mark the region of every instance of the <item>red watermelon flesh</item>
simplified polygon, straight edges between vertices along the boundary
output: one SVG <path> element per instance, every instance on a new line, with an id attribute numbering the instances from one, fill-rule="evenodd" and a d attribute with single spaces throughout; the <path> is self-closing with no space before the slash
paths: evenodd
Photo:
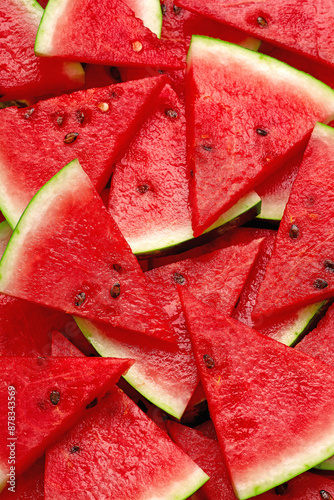
<path id="1" fill-rule="evenodd" d="M 22 98 L 44 94 L 55 91 L 78 89 L 84 84 L 84 72 L 80 64 L 61 61 L 53 61 L 37 58 L 34 53 L 34 43 L 43 10 L 34 0 L 0 0 L 0 45 L 1 57 L 0 80 L 0 95 L 6 95 L 7 100 Z"/>
<path id="2" fill-rule="evenodd" d="M 318 4 L 311 0 L 299 0 L 292 2 L 288 0 L 266 0 L 265 4 L 252 0 L 242 3 L 238 0 L 211 0 L 204 3 L 200 0 L 177 0 L 177 4 L 184 8 L 209 17 L 262 39 L 327 65 L 334 66 L 333 48 L 334 44 L 334 36 L 330 27 L 334 20 L 334 13 L 332 3 L 328 0 Z"/>
<path id="3" fill-rule="evenodd" d="M 92 88 L 103 87 L 118 83 L 113 77 L 109 66 L 104 66 L 89 64 L 84 65 L 85 77 L 85 89 Z"/>
<path id="4" fill-rule="evenodd" d="M 330 127 L 321 124 L 317 124 L 312 135 L 290 195 L 278 233 L 274 251 L 267 267 L 265 277 L 261 285 L 253 314 L 254 318 L 265 315 L 278 315 L 282 311 L 286 311 L 329 298 L 334 294 L 334 284 L 333 271 L 334 267 L 333 256 L 334 248 L 332 242 L 333 222 L 333 199 L 332 192 L 334 188 L 331 167 L 333 163 L 334 145 L 334 130 Z"/>
<path id="5" fill-rule="evenodd" d="M 200 432 L 206 437 L 211 439 L 218 440 L 217 436 L 212 420 L 208 420 L 197 426 L 196 427 L 195 429 Z"/>
<path id="6" fill-rule="evenodd" d="M 114 325 L 172 341 L 173 336 L 166 314 L 157 303 L 152 291 L 148 287 L 144 274 L 113 219 L 106 209 L 88 177 L 77 160 L 67 165 L 43 187 L 30 203 L 14 232 L 1 261 L 1 292 L 70 313 L 110 323 Z"/>
<path id="7" fill-rule="evenodd" d="M 242 500 L 264 492 L 286 481 L 317 464 L 334 452 L 333 427 L 334 397 L 334 379 L 331 368 L 297 351 L 264 336 L 244 325 L 219 313 L 196 299 L 188 291 L 180 288 L 187 324 L 201 378 L 207 397 L 210 413 L 216 429 L 219 441 L 226 458 L 236 495 Z"/>
<path id="8" fill-rule="evenodd" d="M 41 187 L 67 163 L 76 158 L 80 160 L 84 169 L 98 190 L 102 191 L 111 174 L 113 162 L 118 155 L 125 151 L 132 137 L 149 113 L 166 81 L 164 76 L 141 81 L 113 85 L 109 87 L 76 92 L 70 95 L 65 95 L 37 103 L 30 108 L 18 109 L 14 107 L 1 110 L 0 141 L 0 205 L 8 221 L 14 227 L 30 200 Z"/>
<path id="9" fill-rule="evenodd" d="M 124 371 L 128 369 L 131 364 L 129 360 L 90 358 L 83 359 L 77 358 L 58 358 L 0 357 L 0 370 L 1 390 L 0 394 L 1 406 L 14 412 L 15 425 L 9 427 L 8 411 L 2 412 L 0 423 L 1 436 L 6 436 L 0 442 L 0 490 L 5 487 L 10 466 L 8 462 L 10 450 L 16 459 L 15 470 L 17 476 L 33 464 L 36 459 L 41 456 L 46 447 L 53 443 L 60 435 L 73 425 L 80 416 L 85 408 L 95 397 L 104 395 L 109 388 L 113 386 Z M 8 403 L 14 401 L 14 406 Z"/>
<path id="10" fill-rule="evenodd" d="M 207 473 L 210 478 L 208 482 L 202 486 L 198 493 L 206 500 L 236 500 L 231 483 L 222 452 L 217 441 L 206 437 L 196 430 L 182 425 L 172 421 L 168 421 L 167 426 L 168 432 L 173 441 L 200 467 Z"/>
<path id="11" fill-rule="evenodd" d="M 9 483 L 8 487 L 12 490 L 5 489 L 1 494 L 1 500 L 44 500 L 44 479 L 45 459 L 44 455 L 34 463 L 29 469 L 13 482 L 13 487 Z"/>
<path id="12" fill-rule="evenodd" d="M 193 36 L 188 57 L 188 68 L 187 79 L 189 167 L 193 172 L 192 185 L 193 224 L 194 236 L 198 236 L 238 200 L 298 152 L 304 148 L 314 126 L 317 121 L 329 122 L 333 116 L 334 94 L 332 90 L 320 82 L 276 60 L 229 43 L 203 37 Z M 212 71 L 216 76 L 212 80 Z M 247 71 L 247 79 L 243 77 Z"/>
<path id="13" fill-rule="evenodd" d="M 52 338 L 51 355 L 57 357 L 84 357 L 84 354 L 73 344 L 65 337 L 59 332 L 52 332 Z"/>
<path id="14" fill-rule="evenodd" d="M 187 331 L 175 286 L 180 283 L 208 303 L 229 314 L 233 309 L 262 241 L 259 239 L 246 245 L 227 248 L 195 259 L 190 259 L 156 269 L 146 273 L 147 280 L 154 288 L 157 299 L 168 313 L 177 336 L 177 345 L 163 344 L 154 339 L 136 338 L 125 332 L 77 318 L 77 322 L 80 328 L 96 349 L 102 356 L 131 357 L 137 361 L 124 378 L 150 401 L 177 418 L 181 417 L 198 383 L 198 376 Z"/>
<path id="15" fill-rule="evenodd" d="M 195 463 L 170 440 L 164 431 L 153 422 L 121 391 L 115 389 L 95 407 L 88 411 L 85 417 L 48 451 L 46 460 L 45 483 L 45 500 L 73 499 L 86 500 L 89 493 L 93 491 L 96 498 L 111 498 L 115 500 L 139 500 L 185 498 L 199 488 L 208 478 Z"/>
<path id="16" fill-rule="evenodd" d="M 323 477 L 307 472 L 296 477 L 272 490 L 263 494 L 254 497 L 259 500 L 278 500 L 281 496 L 286 500 L 331 500 L 334 496 L 334 481 L 328 478 Z"/>
<path id="17" fill-rule="evenodd" d="M 135 16 L 134 12 L 121 0 L 108 0 L 102 4 L 97 2 L 92 3 L 87 0 L 62 1 L 50 0 L 47 6 L 36 37 L 35 49 L 36 55 L 61 58 L 69 60 L 97 64 L 121 66 L 149 66 L 165 68 L 180 68 L 184 67 L 184 62 L 170 51 L 168 45 L 160 41 L 157 36 L 144 26 L 143 21 Z"/>

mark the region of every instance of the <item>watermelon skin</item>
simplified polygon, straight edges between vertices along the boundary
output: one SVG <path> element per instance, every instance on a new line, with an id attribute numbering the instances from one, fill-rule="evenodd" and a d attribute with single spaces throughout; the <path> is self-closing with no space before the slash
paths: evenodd
<path id="1" fill-rule="evenodd" d="M 236 496 L 243 500 L 264 492 L 307 470 L 332 454 L 334 447 L 333 436 L 334 380 L 331 368 L 297 351 L 268 338 L 234 320 L 216 312 L 196 299 L 188 291 L 180 288 L 180 293 L 198 367 L 207 398 L 210 412 L 221 447 L 224 452 Z"/>
<path id="2" fill-rule="evenodd" d="M 331 165 L 333 161 L 334 143 L 334 130 L 330 127 L 318 123 L 313 132 L 291 192 L 278 233 L 274 252 L 267 267 L 265 277 L 261 285 L 253 314 L 254 318 L 266 315 L 277 316 L 282 311 L 287 311 L 329 298 L 333 295 L 334 281 L 330 267 L 326 267 L 326 262 L 332 258 L 333 249 L 331 243 L 333 228 L 331 211 L 333 204 L 332 198 L 333 182 L 331 174 Z M 272 285 L 279 282 L 279 287 Z"/>
<path id="3" fill-rule="evenodd" d="M 193 222 L 194 236 L 199 235 L 216 220 L 221 213 L 229 209 L 241 197 L 305 147 L 316 121 L 331 122 L 334 109 L 334 92 L 322 83 L 276 60 L 229 43 L 203 37 L 193 36 L 188 56 L 187 90 L 188 122 L 188 157 L 189 167 L 193 172 L 191 201 L 193 208 Z M 212 81 L 212 70 L 216 77 Z M 264 102 L 263 106 L 258 105 L 259 101 Z M 248 76 L 244 79 L 245 70 Z"/>
<path id="4" fill-rule="evenodd" d="M 333 33 L 329 27 L 334 20 L 334 12 L 332 3 L 327 0 L 316 6 L 312 0 L 300 0 L 293 2 L 289 0 L 282 0 L 278 3 L 274 0 L 266 0 L 265 5 L 254 0 L 242 4 L 237 0 L 214 0 L 204 3 L 199 0 L 177 0 L 177 4 L 184 8 L 206 16 L 239 29 L 251 35 L 302 55 L 325 65 L 334 66 L 333 46 L 334 42 Z"/>
<path id="5" fill-rule="evenodd" d="M 111 498 L 115 500 L 154 500 L 185 499 L 208 480 L 208 476 L 185 454 L 169 439 L 165 432 L 157 426 L 123 393 L 116 388 L 95 407 L 88 411 L 85 417 L 48 451 L 46 459 L 45 484 L 45 500 L 72 499 L 85 500 L 89 492 L 93 492 L 96 498 Z"/>
<path id="6" fill-rule="evenodd" d="M 147 286 L 144 274 L 114 221 L 107 211 L 101 199 L 77 160 L 66 166 L 47 183 L 32 200 L 15 230 L 2 258 L 0 266 L 0 287 L 2 292 L 10 295 L 69 313 L 99 320 L 121 327 L 170 341 L 174 339 L 166 314 L 157 304 L 152 292 Z"/>
<path id="7" fill-rule="evenodd" d="M 15 426 L 14 430 L 8 427 L 8 412 L 3 412 L 0 422 L 0 431 L 2 436 L 6 436 L 11 439 L 2 439 L 0 446 L 0 491 L 5 487 L 9 470 L 7 444 L 13 440 L 16 457 L 15 470 L 17 477 L 32 465 L 37 458 L 43 454 L 44 450 L 64 432 L 74 424 L 89 403 L 97 396 L 103 395 L 131 365 L 130 360 L 102 359 L 98 358 L 90 359 L 58 358 L 0 357 L 0 374 L 1 385 L 0 400 L 2 409 L 8 407 L 8 397 L 14 398 Z"/>
<path id="8" fill-rule="evenodd" d="M 108 0 L 102 4 L 97 2 L 93 4 L 87 0 L 63 1 L 49 0 L 39 27 L 35 44 L 35 53 L 40 56 L 55 57 L 75 61 L 97 64 L 121 66 L 149 66 L 175 69 L 184 67 L 184 63 L 169 51 L 169 46 L 160 42 L 157 36 L 144 26 L 144 22 L 136 17 L 132 9 L 121 0 Z"/>
<path id="9" fill-rule="evenodd" d="M 80 64 L 61 61 L 53 62 L 37 58 L 34 53 L 34 44 L 39 24 L 44 10 L 34 0 L 1 0 L 0 7 L 0 45 L 1 57 L 0 80 L 0 95 L 6 95 L 7 100 L 16 99 L 39 95 L 57 91 L 63 91 L 77 89 L 84 85 L 84 72 Z"/>
<path id="10" fill-rule="evenodd" d="M 164 77 L 159 77 L 136 82 L 131 82 L 98 89 L 91 89 L 61 96 L 34 104 L 30 109 L 7 108 L 1 111 L 0 140 L 0 204 L 8 222 L 15 227 L 22 213 L 31 199 L 42 186 L 66 164 L 76 158 L 80 160 L 84 169 L 91 179 L 98 191 L 102 191 L 110 176 L 114 159 L 126 149 L 133 135 L 145 119 L 166 81 Z M 66 135 L 72 133 L 79 134 L 73 143 L 64 143 Z M 105 112 L 98 107 L 106 103 L 109 109 Z"/>
<path id="11" fill-rule="evenodd" d="M 45 460 L 44 456 L 39 459 L 24 473 L 15 481 L 15 494 L 13 491 L 6 489 L 1 494 L 1 500 L 44 500 L 44 480 Z"/>
<path id="12" fill-rule="evenodd" d="M 188 288 L 206 302 L 229 314 L 231 313 L 262 242 L 260 238 L 244 246 L 237 246 L 225 249 L 193 259 L 186 260 L 150 271 L 146 273 L 147 280 L 154 288 L 157 299 L 161 305 L 168 313 L 177 337 L 176 345 L 167 345 L 152 339 L 148 342 L 146 338 L 134 337 L 125 332 L 77 318 L 76 320 L 81 330 L 97 351 L 103 356 L 130 357 L 136 360 L 135 364 L 127 373 L 124 378 L 145 397 L 157 406 L 175 417 L 180 419 L 198 383 L 198 375 L 179 299 L 176 292 L 177 280 L 185 279 L 183 287 Z"/>

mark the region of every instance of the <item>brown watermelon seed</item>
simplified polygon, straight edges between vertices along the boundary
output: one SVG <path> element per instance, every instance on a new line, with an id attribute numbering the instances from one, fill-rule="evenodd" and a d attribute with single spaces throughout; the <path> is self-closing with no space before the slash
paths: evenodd
<path id="1" fill-rule="evenodd" d="M 98 399 L 97 397 L 93 399 L 86 407 L 86 409 L 89 409 L 95 407 L 98 403 Z"/>
<path id="2" fill-rule="evenodd" d="M 165 74 L 165 71 L 160 69 L 158 71 L 159 74 Z"/>
<path id="3" fill-rule="evenodd" d="M 193 177 L 194 175 L 194 174 L 193 170 L 190 170 L 190 176 Z"/>
<path id="4" fill-rule="evenodd" d="M 102 103 L 98 103 L 97 106 L 100 110 L 102 112 L 107 112 L 109 110 L 109 106 L 108 103 L 104 102 L 100 102 Z"/>
<path id="5" fill-rule="evenodd" d="M 267 23 L 266 19 L 260 16 L 257 19 L 257 23 L 259 26 L 259 27 L 263 28 L 267 27 L 268 23 Z"/>
<path id="6" fill-rule="evenodd" d="M 175 5 L 173 5 L 173 10 L 176 15 L 180 14 L 181 10 L 182 10 L 181 7 L 179 7 Z"/>
<path id="7" fill-rule="evenodd" d="M 110 74 L 112 78 L 114 78 L 117 82 L 121 82 L 122 81 L 120 73 L 118 68 L 114 66 L 111 66 L 109 69 Z"/>
<path id="8" fill-rule="evenodd" d="M 163 2 L 161 5 L 162 14 L 165 15 L 167 11 L 167 8 L 165 4 Z"/>
<path id="9" fill-rule="evenodd" d="M 120 283 L 115 283 L 111 289 L 110 292 L 110 294 L 112 298 L 116 298 L 119 297 L 121 291 L 120 288 Z"/>
<path id="10" fill-rule="evenodd" d="M 80 447 L 76 445 L 71 448 L 69 453 L 72 454 L 76 453 L 80 451 Z"/>
<path id="11" fill-rule="evenodd" d="M 319 278 L 314 281 L 313 286 L 316 289 L 323 289 L 327 287 L 328 285 L 328 283 L 324 280 Z"/>
<path id="12" fill-rule="evenodd" d="M 47 358 L 42 356 L 38 356 L 37 359 L 37 363 L 39 366 L 43 366 L 47 364 L 48 359 Z"/>
<path id="13" fill-rule="evenodd" d="M 268 133 L 265 129 L 259 128 L 257 128 L 256 131 L 258 135 L 262 136 L 266 136 Z"/>
<path id="14" fill-rule="evenodd" d="M 84 122 L 85 118 L 84 112 L 82 110 L 78 110 L 76 113 L 76 117 L 80 124 L 82 124 Z"/>
<path id="15" fill-rule="evenodd" d="M 334 270 L 334 261 L 330 260 L 331 259 L 326 259 L 324 262 L 324 267 L 330 271 L 333 272 Z"/>
<path id="16" fill-rule="evenodd" d="M 86 294 L 83 292 L 81 292 L 77 294 L 75 298 L 75 306 L 78 307 L 79 307 L 85 302 L 86 298 Z"/>
<path id="17" fill-rule="evenodd" d="M 292 224 L 289 231 L 289 235 L 291 239 L 297 239 L 299 235 L 299 229 L 297 225 L 293 224 Z"/>
<path id="18" fill-rule="evenodd" d="M 321 499 L 324 500 L 333 500 L 333 496 L 331 494 L 324 490 L 321 490 L 319 491 Z"/>
<path id="19" fill-rule="evenodd" d="M 211 369 L 214 368 L 215 364 L 214 360 L 210 355 L 206 354 L 204 356 L 203 354 L 203 359 L 207 368 Z"/>
<path id="20" fill-rule="evenodd" d="M 207 151 L 211 152 L 213 148 L 211 147 L 213 146 L 203 144 L 202 147 L 205 151 Z"/>
<path id="21" fill-rule="evenodd" d="M 135 41 L 133 42 L 132 43 L 132 49 L 133 51 L 138 52 L 142 51 L 143 47 L 142 43 L 139 41 Z"/>
<path id="22" fill-rule="evenodd" d="M 26 119 L 29 119 L 33 113 L 34 112 L 34 108 L 32 108 L 28 109 L 24 114 L 24 118 Z"/>
<path id="23" fill-rule="evenodd" d="M 137 187 L 137 191 L 142 194 L 146 193 L 148 191 L 149 187 L 147 184 L 142 184 L 144 185 L 141 185 Z"/>
<path id="24" fill-rule="evenodd" d="M 288 483 L 283 483 L 285 484 L 277 485 L 279 486 L 275 487 L 275 491 L 276 495 L 284 495 L 286 492 L 288 488 Z"/>
<path id="25" fill-rule="evenodd" d="M 62 116 L 58 116 L 56 121 L 58 126 L 62 126 L 64 118 Z"/>
<path id="26" fill-rule="evenodd" d="M 70 144 L 74 142 L 77 138 L 79 134 L 75 132 L 67 133 L 64 139 L 64 143 L 66 144 Z"/>
<path id="27" fill-rule="evenodd" d="M 54 390 L 50 393 L 50 400 L 53 405 L 57 405 L 59 403 L 60 399 L 60 393 L 58 391 Z"/>
<path id="28" fill-rule="evenodd" d="M 165 111 L 165 115 L 170 118 L 174 119 L 178 117 L 178 114 L 176 110 L 170 109 L 166 109 Z"/>
<path id="29" fill-rule="evenodd" d="M 119 264 L 113 264 L 113 269 L 119 273 L 123 272 L 122 271 L 122 266 Z"/>
<path id="30" fill-rule="evenodd" d="M 173 276 L 174 281 L 178 284 L 183 285 L 185 282 L 186 281 L 183 275 L 178 272 L 175 272 Z"/>

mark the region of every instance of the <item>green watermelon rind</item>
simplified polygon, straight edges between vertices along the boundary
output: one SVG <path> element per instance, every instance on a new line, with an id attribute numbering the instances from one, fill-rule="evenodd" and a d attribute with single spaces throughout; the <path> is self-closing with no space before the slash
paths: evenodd
<path id="1" fill-rule="evenodd" d="M 258 219 L 266 221 L 270 221 L 279 223 L 281 221 L 285 207 L 285 203 L 277 201 L 269 195 L 261 198 L 262 202 L 261 211 L 257 218 Z"/>
<path id="2" fill-rule="evenodd" d="M 207 482 L 210 478 L 203 470 L 196 465 L 192 474 L 189 475 L 186 480 L 173 481 L 169 489 L 163 492 L 159 491 L 148 497 L 147 500 L 185 500 L 187 499 Z"/>
<path id="3" fill-rule="evenodd" d="M 321 470 L 334 470 L 334 455 L 326 460 L 315 466 L 314 468 Z"/>
<path id="4" fill-rule="evenodd" d="M 155 380 L 151 377 L 146 377 L 135 364 L 122 376 L 127 382 L 148 400 L 170 415 L 178 419 L 181 418 L 191 396 L 191 394 L 186 402 L 180 393 L 174 397 L 166 390 L 163 389 L 161 385 L 155 385 Z M 108 337 L 99 329 L 97 325 L 84 318 L 74 317 L 74 319 L 83 334 L 99 354 L 103 357 L 129 358 L 133 356 L 128 348 L 110 337 Z"/>
<path id="5" fill-rule="evenodd" d="M 173 253 L 183 248 L 191 247 L 202 243 L 209 240 L 215 234 L 219 235 L 231 228 L 242 224 L 252 219 L 260 212 L 261 206 L 261 198 L 253 191 L 241 199 L 230 209 L 219 217 L 215 223 L 206 230 L 203 234 L 196 238 L 194 238 L 190 220 L 186 223 L 178 228 L 173 227 L 167 228 L 163 231 L 158 230 L 156 234 L 144 234 L 141 239 L 136 238 L 132 239 L 128 237 L 127 241 L 133 252 L 140 258 L 144 258 L 155 255 L 165 255 Z"/>

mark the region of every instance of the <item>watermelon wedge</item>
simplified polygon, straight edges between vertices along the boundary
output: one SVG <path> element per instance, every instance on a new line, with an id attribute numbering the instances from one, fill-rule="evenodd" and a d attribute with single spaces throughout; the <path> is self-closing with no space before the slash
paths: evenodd
<path id="1" fill-rule="evenodd" d="M 264 4 L 255 0 L 244 2 L 237 0 L 210 0 L 204 3 L 200 0 L 177 0 L 177 4 L 184 8 L 204 15 L 272 43 L 312 59 L 323 64 L 334 67 L 334 55 L 333 51 L 334 41 L 333 33 L 330 27 L 334 21 L 334 12 L 332 2 L 326 1 L 317 3 L 312 0 L 299 0 L 292 2 L 288 0 L 266 0 Z"/>
<path id="2" fill-rule="evenodd" d="M 55 357 L 84 357 L 84 354 L 73 344 L 65 337 L 59 332 L 52 332 L 52 336 L 51 355 Z"/>
<path id="3" fill-rule="evenodd" d="M 121 327 L 171 341 L 172 336 L 165 312 L 156 305 L 156 301 L 149 289 L 140 267 L 114 221 L 107 211 L 91 182 L 76 159 L 66 166 L 47 183 L 32 200 L 15 229 L 0 263 L 0 284 L 1 292 L 21 298 L 69 313 L 107 322 L 115 326 Z"/>
<path id="4" fill-rule="evenodd" d="M 62 91 L 81 88 L 84 83 L 84 72 L 82 66 L 77 63 L 58 61 L 53 61 L 37 58 L 34 53 L 34 44 L 38 28 L 43 12 L 42 8 L 35 0 L 0 0 L 0 48 L 1 56 L 0 79 L 0 95 L 6 95 L 7 100 L 22 98 L 50 93 L 56 91 Z"/>
<path id="5" fill-rule="evenodd" d="M 333 427 L 334 399 L 334 377 L 331 368 L 304 354 L 266 337 L 205 305 L 180 286 L 180 293 L 199 371 L 207 397 L 210 413 L 215 426 L 220 444 L 225 455 L 236 496 L 243 500 L 264 492 L 302 473 L 333 454 L 334 448 Z"/>
<path id="6" fill-rule="evenodd" d="M 122 373 L 131 366 L 131 362 L 127 360 L 92 358 L 88 359 L 72 358 L 57 358 L 1 357 L 0 362 L 0 372 L 1 388 L 0 395 L 1 407 L 9 409 L 1 413 L 0 424 L 1 439 L 0 448 L 0 492 L 6 485 L 9 472 L 14 471 L 10 467 L 10 459 L 15 459 L 15 473 L 17 477 L 35 462 L 37 458 L 42 455 L 46 447 L 53 443 L 59 436 L 73 425 L 80 417 L 85 408 L 95 397 L 104 395 L 116 382 Z"/>
<path id="7" fill-rule="evenodd" d="M 106 88 L 86 90 L 40 102 L 27 109 L 8 108 L 1 111 L 0 138 L 0 202 L 1 208 L 9 223 L 15 227 L 22 213 L 31 199 L 40 188 L 67 163 L 78 158 L 97 189 L 101 191 L 109 179 L 116 156 L 125 150 L 134 134 L 149 113 L 166 81 L 164 76 L 141 81 L 114 85 Z"/>
<path id="8" fill-rule="evenodd" d="M 330 127 L 321 124 L 317 124 L 311 137 L 296 179 L 293 185 L 289 200 L 280 226 L 273 254 L 267 267 L 265 276 L 260 288 L 257 301 L 253 313 L 253 317 L 277 315 L 282 311 L 300 307 L 329 298 L 334 295 L 334 278 L 332 277 L 334 266 L 332 259 L 334 249 L 332 241 L 333 223 L 333 200 L 332 191 L 334 187 L 330 168 L 333 163 L 334 143 L 334 130 Z"/>
<path id="9" fill-rule="evenodd" d="M 121 66 L 150 66 L 175 69 L 184 67 L 183 61 L 169 51 L 168 45 L 160 42 L 157 36 L 144 26 L 143 21 L 135 16 L 134 11 L 122 0 L 107 0 L 102 4 L 98 2 L 93 3 L 88 0 L 49 0 L 39 27 L 35 44 L 35 53 L 40 56 L 54 57 L 90 63 Z M 155 10 L 156 0 L 145 0 L 145 11 L 153 4 Z M 140 8 L 141 2 L 136 0 L 135 4 Z"/>
<path id="10" fill-rule="evenodd" d="M 209 478 L 185 453 L 181 451 L 157 425 L 153 422 L 119 389 L 115 389 L 92 409 L 87 411 L 86 416 L 47 452 L 45 476 L 45 500 L 69 500 L 75 498 L 79 500 L 86 500 L 89 493 L 93 491 L 96 498 L 111 498 L 115 500 L 156 500 L 185 499 L 205 483 Z"/>
<path id="11" fill-rule="evenodd" d="M 259 239 L 243 246 L 235 246 L 196 258 L 182 261 L 146 273 L 147 280 L 151 285 L 161 306 L 167 311 L 177 336 L 177 343 L 171 345 L 151 339 L 137 336 L 136 340 L 133 335 L 80 318 L 76 319 L 81 330 L 94 347 L 102 356 L 129 357 L 137 361 L 124 377 L 126 381 L 134 387 L 147 399 L 168 413 L 180 419 L 198 383 L 198 375 L 176 288 L 178 283 L 182 282 L 184 287 L 189 289 L 206 302 L 229 314 L 231 313 L 263 240 Z"/>
<path id="12" fill-rule="evenodd" d="M 316 121 L 330 122 L 334 116 L 334 92 L 324 84 L 270 57 L 218 40 L 194 36 L 188 54 L 187 94 L 189 118 L 188 122 L 189 168 L 193 171 L 192 188 L 193 222 L 194 235 L 198 236 L 218 218 L 221 213 L 227 210 L 256 185 L 305 147 Z"/>

